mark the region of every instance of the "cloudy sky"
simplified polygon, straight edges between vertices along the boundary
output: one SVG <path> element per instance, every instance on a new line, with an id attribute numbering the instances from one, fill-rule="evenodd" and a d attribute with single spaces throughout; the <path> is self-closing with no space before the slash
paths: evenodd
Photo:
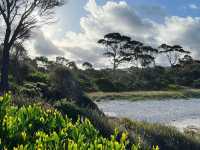
<path id="1" fill-rule="evenodd" d="M 38 29 L 33 40 L 29 41 L 28 45 L 30 49 L 30 56 L 37 56 L 44 55 L 50 58 L 55 58 L 55 56 L 64 56 L 69 59 L 76 61 L 77 63 L 81 63 L 85 61 L 89 61 L 96 67 L 106 67 L 110 65 L 108 60 L 102 56 L 104 51 L 101 46 L 95 43 L 107 33 L 114 32 L 119 32 L 123 34 L 131 36 L 133 39 L 142 41 L 148 45 L 157 46 L 163 43 L 172 44 L 180 44 L 187 50 L 192 51 L 192 55 L 198 59 L 200 56 L 200 0 L 111 0 L 68 0 L 68 3 L 64 6 L 56 11 L 57 23 L 45 26 L 41 29 Z M 158 62 L 163 64 L 167 63 L 162 59 L 158 59 Z"/>

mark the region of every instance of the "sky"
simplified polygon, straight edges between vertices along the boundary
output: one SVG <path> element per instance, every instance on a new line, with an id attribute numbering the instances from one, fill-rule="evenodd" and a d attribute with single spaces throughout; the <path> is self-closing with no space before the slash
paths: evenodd
<path id="1" fill-rule="evenodd" d="M 148 45 L 156 47 L 164 43 L 172 45 L 178 44 L 184 47 L 184 49 L 191 51 L 193 57 L 198 58 L 200 57 L 200 0 L 68 0 L 66 4 L 62 8 L 56 9 L 56 23 L 50 24 L 36 30 L 34 34 L 33 39 L 28 41 L 29 53 L 32 57 L 43 55 L 52 59 L 58 56 L 63 56 L 80 64 L 86 61 L 91 62 L 95 67 L 100 68 L 109 67 L 110 63 L 108 59 L 103 56 L 104 50 L 101 46 L 97 44 L 97 41 L 102 38 L 105 34 L 113 32 L 118 32 L 132 37 L 132 39 L 141 41 Z M 156 61 L 160 64 L 167 65 L 167 61 L 161 57 Z"/>

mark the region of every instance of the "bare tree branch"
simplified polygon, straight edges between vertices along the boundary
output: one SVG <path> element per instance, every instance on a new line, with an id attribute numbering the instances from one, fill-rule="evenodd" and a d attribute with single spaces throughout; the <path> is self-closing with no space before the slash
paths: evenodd
<path id="1" fill-rule="evenodd" d="M 40 23 L 48 21 L 48 22 L 52 19 L 53 11 L 54 13 L 54 8 L 60 6 L 64 4 L 64 0 L 0 0 L 0 18 L 3 22 L 2 26 L 5 25 L 3 43 L 3 58 L 2 65 L 3 63 L 2 71 L 1 76 L 2 74 L 2 79 L 1 88 L 6 89 L 8 88 L 8 68 L 10 51 L 13 45 L 17 42 L 21 42 L 30 37 L 31 33 L 31 30 L 37 26 L 39 26 L 39 22 Z"/>

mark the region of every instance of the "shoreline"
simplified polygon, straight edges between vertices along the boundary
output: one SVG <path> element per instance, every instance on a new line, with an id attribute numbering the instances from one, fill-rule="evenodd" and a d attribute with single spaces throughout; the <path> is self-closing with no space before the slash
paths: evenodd
<path id="1" fill-rule="evenodd" d="M 200 89 L 183 89 L 185 90 L 169 91 L 140 91 L 122 92 L 99 92 L 87 93 L 88 96 L 94 101 L 120 100 L 127 100 L 132 101 L 149 100 L 158 100 L 175 99 L 183 99 L 196 98 L 200 98 Z"/>

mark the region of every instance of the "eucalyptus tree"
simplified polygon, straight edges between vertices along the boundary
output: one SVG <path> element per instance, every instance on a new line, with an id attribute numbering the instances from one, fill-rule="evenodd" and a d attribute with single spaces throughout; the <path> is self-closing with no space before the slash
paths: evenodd
<path id="1" fill-rule="evenodd" d="M 4 39 L 0 42 L 3 42 L 3 49 L 1 79 L 1 90 L 2 92 L 7 91 L 9 87 L 8 80 L 8 70 L 10 58 L 10 52 L 13 46 L 16 42 L 22 42 L 26 39 L 30 37 L 32 29 L 45 23 L 52 22 L 53 20 L 53 16 L 54 8 L 63 5 L 64 2 L 60 0 L 1 0 L 0 3 L 0 16 L 2 36 L 0 39 Z"/>
<path id="2" fill-rule="evenodd" d="M 69 60 L 64 57 L 60 56 L 59 56 L 57 57 L 56 58 L 56 63 L 60 65 L 67 66 L 69 62 Z"/>
<path id="3" fill-rule="evenodd" d="M 156 49 L 150 46 L 142 46 L 141 50 L 141 54 L 139 58 L 141 62 L 141 65 L 142 67 L 146 67 L 153 63 L 155 67 L 155 63 L 156 55 L 157 55 L 159 51 Z"/>
<path id="4" fill-rule="evenodd" d="M 192 64 L 194 62 L 194 58 L 193 60 L 192 56 L 188 55 L 184 55 L 184 57 L 180 59 L 179 60 L 179 64 L 184 66 L 190 64 Z"/>
<path id="5" fill-rule="evenodd" d="M 93 65 L 92 64 L 88 62 L 84 62 L 82 65 L 86 70 L 90 70 L 93 69 Z"/>
<path id="6" fill-rule="evenodd" d="M 34 60 L 34 61 L 37 65 L 37 67 L 38 69 L 43 71 L 47 71 L 48 67 L 50 64 L 50 62 L 47 57 L 43 56 L 38 56 L 40 57 L 36 57 Z"/>
<path id="7" fill-rule="evenodd" d="M 134 66 L 138 67 L 139 65 L 139 58 L 141 55 L 141 49 L 143 45 L 144 44 L 138 41 L 132 40 L 128 41 L 127 43 L 123 45 L 125 47 L 122 47 L 126 50 L 121 53 L 128 62 L 134 63 Z"/>
<path id="8" fill-rule="evenodd" d="M 125 60 L 130 60 L 128 61 L 133 62 L 136 67 L 145 67 L 149 65 L 150 65 L 153 61 L 155 65 L 155 59 L 156 55 L 158 52 L 158 50 L 154 48 L 153 48 L 150 46 L 146 46 L 142 43 L 138 41 L 130 40 L 132 41 L 127 42 L 124 46 L 125 49 L 127 49 L 123 52 L 123 56 L 127 59 Z"/>
<path id="9" fill-rule="evenodd" d="M 27 50 L 26 49 L 21 42 L 15 42 L 12 48 L 10 53 L 16 63 L 28 57 Z"/>
<path id="10" fill-rule="evenodd" d="M 164 54 L 166 55 L 171 66 L 171 67 L 175 66 L 181 57 L 182 56 L 185 54 L 190 54 L 190 52 L 183 49 L 184 48 L 179 45 L 176 45 L 172 46 L 165 44 L 163 44 L 159 46 L 160 52 L 158 53 Z"/>
<path id="11" fill-rule="evenodd" d="M 71 70 L 78 70 L 78 67 L 75 61 L 71 61 L 67 64 L 67 68 Z"/>
<path id="12" fill-rule="evenodd" d="M 124 45 L 131 40 L 131 38 L 127 36 L 122 35 L 119 33 L 109 33 L 104 36 L 104 38 L 99 40 L 98 43 L 104 45 L 105 47 L 106 52 L 103 54 L 107 57 L 111 58 L 111 60 L 113 67 L 113 73 L 115 74 L 116 69 L 118 68 L 120 64 L 121 64 L 125 61 L 125 57 L 122 54 L 124 50 Z"/>
<path id="13" fill-rule="evenodd" d="M 28 63 L 24 61 L 28 58 L 28 56 L 27 51 L 23 45 L 22 43 L 17 42 L 15 43 L 14 44 L 10 52 L 11 58 L 11 65 L 12 63 L 11 67 L 10 65 L 11 71 L 13 74 L 13 76 L 17 83 L 21 83 L 23 79 L 21 71 L 22 69 L 23 71 L 22 67 L 24 63 Z"/>

